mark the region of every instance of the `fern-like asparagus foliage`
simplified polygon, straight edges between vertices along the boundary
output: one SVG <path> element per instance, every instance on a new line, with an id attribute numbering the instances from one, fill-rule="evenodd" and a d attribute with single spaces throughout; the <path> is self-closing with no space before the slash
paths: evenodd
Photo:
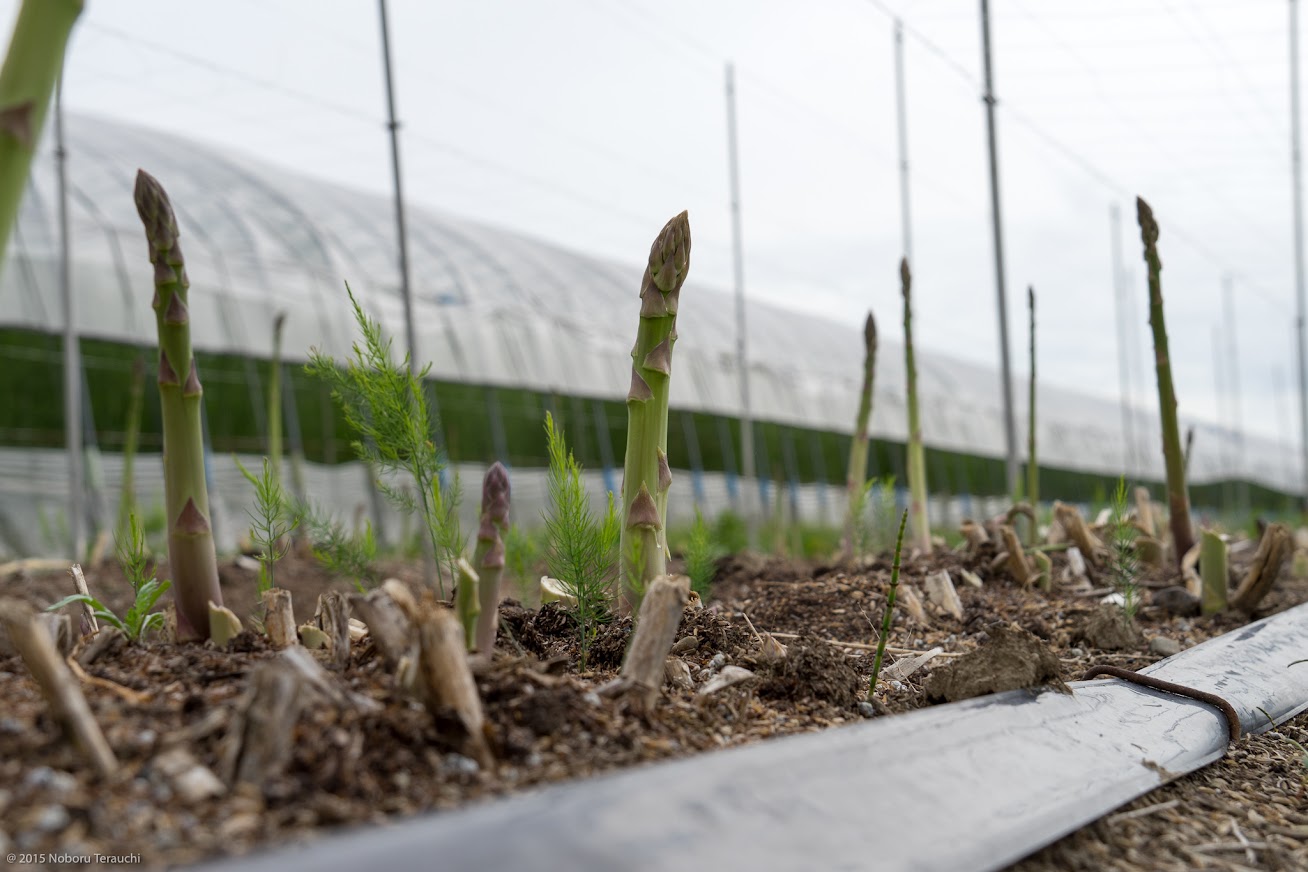
<path id="1" fill-rule="evenodd" d="M 691 587 L 700 597 L 702 601 L 707 602 L 710 589 L 717 572 L 717 562 L 726 552 L 714 538 L 712 529 L 705 521 L 698 508 L 684 555 L 685 573 L 691 580 Z"/>
<path id="2" fill-rule="evenodd" d="M 289 548 L 290 542 L 287 538 L 298 526 L 299 521 L 277 476 L 269 459 L 264 457 L 261 475 L 256 476 L 234 459 L 241 473 L 255 489 L 255 507 L 248 511 L 251 521 L 250 535 L 252 543 L 260 549 L 257 556 L 260 566 L 257 587 L 261 595 L 275 585 L 274 576 L 276 562 L 282 558 Z"/>
<path id="3" fill-rule="evenodd" d="M 617 580 L 620 519 L 611 493 L 603 518 L 596 518 L 582 480 L 581 467 L 568 449 L 563 433 L 555 425 L 551 415 L 547 412 L 545 422 L 548 446 L 550 507 L 545 516 L 547 536 L 546 563 L 549 575 L 559 580 L 577 601 L 572 611 L 578 625 L 581 670 L 586 668 L 591 643 L 600 625 L 609 619 Z"/>
<path id="4" fill-rule="evenodd" d="M 1137 582 L 1138 562 L 1136 551 L 1136 530 L 1130 518 L 1125 477 L 1121 476 L 1114 493 L 1108 527 L 1110 558 L 1110 574 L 1113 585 L 1122 596 L 1124 615 L 1128 622 L 1133 621 L 1139 606 L 1139 587 Z"/>
<path id="5" fill-rule="evenodd" d="M 447 465 L 444 453 L 432 442 L 433 420 L 423 387 L 430 365 L 415 373 L 410 370 L 408 353 L 398 365 L 391 359 L 391 339 L 383 337 L 379 322 L 369 318 L 346 285 L 362 341 L 353 344 L 353 356 L 344 366 L 314 347 L 306 371 L 326 381 L 347 422 L 359 437 L 351 442 L 357 456 L 390 476 L 379 476 L 379 489 L 401 510 L 419 515 L 437 559 L 437 584 L 440 597 L 446 596 L 445 579 L 464 550 L 465 541 L 458 514 L 460 489 L 457 477 L 447 486 L 441 479 Z M 412 479 L 417 497 L 394 479 L 398 475 Z"/>

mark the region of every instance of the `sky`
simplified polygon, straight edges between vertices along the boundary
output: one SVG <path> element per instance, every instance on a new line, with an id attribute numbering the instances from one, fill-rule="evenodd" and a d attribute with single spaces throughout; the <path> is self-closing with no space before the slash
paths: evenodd
<path id="1" fill-rule="evenodd" d="M 817 313 L 858 327 L 870 308 L 888 335 L 899 335 L 898 260 L 903 255 L 892 21 L 903 21 L 916 346 L 997 368 L 999 341 L 982 80 L 979 3 L 972 0 L 559 0 L 390 0 L 389 10 L 405 191 L 409 201 L 635 265 L 669 215 L 690 210 L 697 281 L 733 287 L 724 68 L 735 65 L 745 284 L 747 298 Z M 1127 393 L 1140 408 L 1156 410 L 1145 275 L 1133 198 L 1143 195 L 1158 217 L 1172 363 L 1182 412 L 1295 444 L 1299 438 L 1290 141 L 1289 3 L 1283 0 L 992 0 L 991 26 L 1010 351 L 1016 374 L 1027 369 L 1026 287 L 1037 294 L 1037 369 L 1043 381 L 1116 399 L 1121 395 L 1115 277 L 1121 276 L 1127 325 Z M 389 194 L 391 182 L 378 4 L 361 0 L 88 0 L 68 48 L 65 107 L 184 134 L 251 157 L 364 190 Z M 1119 210 L 1121 270 L 1114 268 L 1113 208 Z M 16 0 L 0 0 L 0 18 L 13 22 Z"/>

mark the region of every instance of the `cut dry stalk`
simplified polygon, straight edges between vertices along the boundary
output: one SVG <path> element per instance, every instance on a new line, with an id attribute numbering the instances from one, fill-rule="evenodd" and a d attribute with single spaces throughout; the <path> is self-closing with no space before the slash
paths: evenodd
<path id="1" fill-rule="evenodd" d="M 31 672 L 48 704 L 55 719 L 63 725 L 100 775 L 109 776 L 115 772 L 118 764 L 114 754 L 93 716 L 76 678 L 65 661 L 59 654 L 44 622 L 37 620 L 36 615 L 29 605 L 17 598 L 0 598 L 0 621 L 8 632 L 9 639 Z"/>
<path id="2" fill-rule="evenodd" d="M 485 730 L 485 722 L 477 687 L 468 662 L 463 629 L 452 611 L 434 602 L 427 601 L 418 606 L 416 618 L 419 652 L 416 677 L 425 690 L 424 700 L 434 717 L 444 717 L 443 708 L 453 709 L 465 729 L 467 754 L 487 770 L 494 765 Z"/>
<path id="3" fill-rule="evenodd" d="M 1173 545 L 1178 563 L 1194 543 L 1186 478 L 1186 455 L 1182 448 L 1177 417 L 1177 402 L 1172 377 L 1160 277 L 1162 265 L 1157 249 L 1159 229 L 1149 205 L 1141 198 L 1137 198 L 1138 223 L 1141 229 L 1150 293 L 1150 323 L 1153 334 L 1163 444 Z"/>
<path id="4" fill-rule="evenodd" d="M 314 618 L 316 623 L 329 639 L 330 661 L 331 666 L 338 670 L 345 668 L 350 659 L 350 642 L 349 627 L 350 609 L 345 595 L 338 592 L 330 592 L 320 595 L 316 612 Z"/>
<path id="5" fill-rule="evenodd" d="M 1085 559 L 1093 566 L 1101 565 L 1104 557 L 1105 547 L 1102 541 L 1090 530 L 1077 507 L 1055 500 L 1054 507 L 1054 515 L 1070 540 L 1075 543 Z"/>
<path id="6" fill-rule="evenodd" d="M 82 620 L 85 625 L 85 635 L 95 635 L 99 630 L 99 623 L 92 607 L 87 601 L 81 601 Z M 69 571 L 73 579 L 77 593 L 89 598 L 91 595 L 80 564 L 73 563 Z"/>
<path id="7" fill-rule="evenodd" d="M 1201 535 L 1200 552 L 1199 556 L 1202 580 L 1202 614 L 1211 615 L 1224 611 L 1227 605 L 1228 579 L 1227 545 L 1218 534 L 1205 530 Z"/>
<path id="8" fill-rule="evenodd" d="M 864 504 L 869 440 L 869 424 L 872 408 L 877 342 L 876 323 L 870 311 L 865 322 L 864 339 L 864 369 L 855 429 L 851 444 L 847 475 L 847 504 L 843 552 L 846 560 L 853 560 L 858 525 L 863 523 L 859 510 Z"/>
<path id="9" fill-rule="evenodd" d="M 658 699 L 665 672 L 665 663 L 673 644 L 690 591 L 690 578 L 683 575 L 674 576 L 662 575 L 651 582 L 642 600 L 636 623 L 636 629 L 625 657 L 619 679 L 602 689 L 606 695 L 622 694 L 629 700 L 633 711 L 642 715 L 652 710 Z"/>
<path id="10" fill-rule="evenodd" d="M 395 669 L 403 658 L 410 653 L 413 624 L 386 588 L 370 591 L 367 595 L 351 594 L 350 601 L 352 608 L 359 616 L 367 627 L 373 642 L 388 668 Z"/>
<path id="11" fill-rule="evenodd" d="M 1273 523 L 1266 528 L 1260 541 L 1254 560 L 1239 587 L 1229 602 L 1231 608 L 1247 613 L 1252 614 L 1260 602 L 1272 588 L 1284 565 L 1289 559 L 1294 549 L 1293 538 L 1288 528 L 1282 523 Z"/>
<path id="12" fill-rule="evenodd" d="M 1007 557 L 1007 566 L 1014 579 L 1025 588 L 1029 587 L 1036 581 L 1036 574 L 1026 559 L 1022 545 L 1013 528 L 1006 524 L 999 527 Z"/>
<path id="13" fill-rule="evenodd" d="M 262 600 L 264 607 L 264 627 L 271 646 L 276 649 L 282 649 L 297 643 L 296 627 L 294 619 L 291 592 L 280 588 L 272 588 L 264 593 Z"/>

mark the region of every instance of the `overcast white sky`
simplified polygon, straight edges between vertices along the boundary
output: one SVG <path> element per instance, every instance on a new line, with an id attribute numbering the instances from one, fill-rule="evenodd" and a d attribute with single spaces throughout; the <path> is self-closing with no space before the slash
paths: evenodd
<path id="1" fill-rule="evenodd" d="M 896 268 L 901 251 L 891 17 L 905 21 L 917 343 L 994 368 L 998 347 L 976 0 L 660 0 L 391 0 L 390 9 L 407 195 L 414 201 L 612 258 L 638 264 L 665 218 L 688 207 L 695 239 L 694 272 L 701 281 L 732 287 L 723 65 L 737 65 L 746 284 L 750 297 L 827 315 L 857 326 L 870 306 L 891 336 L 900 316 Z M 992 0 L 1011 352 L 1025 370 L 1025 286 L 1037 288 L 1041 378 L 1116 398 L 1118 387 L 1109 210 L 1120 206 L 1124 260 L 1131 275 L 1137 403 L 1156 409 L 1134 194 L 1149 199 L 1162 224 L 1163 283 L 1182 412 L 1218 419 L 1214 331 L 1232 325 L 1222 306 L 1222 274 L 1232 274 L 1242 414 L 1248 429 L 1297 441 L 1290 157 L 1288 3 L 1278 0 Z M 233 0 L 206 3 L 169 0 L 88 0 L 69 49 L 65 106 L 176 131 L 352 186 L 387 193 L 390 183 L 377 3 L 363 0 Z M 15 0 L 0 0 L 4 21 L 14 19 Z"/>

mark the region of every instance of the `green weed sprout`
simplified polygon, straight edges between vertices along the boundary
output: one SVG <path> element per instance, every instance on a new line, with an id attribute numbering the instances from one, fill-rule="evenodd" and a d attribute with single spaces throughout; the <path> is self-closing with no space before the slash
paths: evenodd
<path id="1" fill-rule="evenodd" d="M 448 494 L 442 489 L 441 474 L 446 468 L 445 456 L 432 441 L 433 423 L 422 385 L 430 366 L 415 374 L 408 367 L 408 353 L 398 366 L 390 357 L 391 339 L 383 338 L 380 324 L 367 316 L 347 285 L 347 291 L 363 341 L 353 344 L 353 358 L 343 366 L 314 347 L 305 371 L 326 381 L 346 420 L 359 437 L 351 443 L 358 458 L 388 474 L 407 474 L 414 481 L 417 497 L 379 475 L 378 487 L 394 504 L 409 514 L 418 514 L 436 557 L 437 591 L 443 599 L 446 595 L 445 578 L 462 554 L 465 545 L 457 510 L 460 496 L 457 476 Z"/>
<path id="2" fill-rule="evenodd" d="M 152 611 L 158 600 L 170 587 L 170 582 L 157 580 L 152 576 L 147 578 L 148 555 L 143 532 L 135 514 L 129 516 L 126 536 L 116 537 L 116 549 L 120 565 L 134 592 L 134 602 L 122 619 L 94 597 L 84 594 L 75 594 L 64 598 L 48 607 L 47 611 L 55 611 L 73 603 L 80 603 L 89 606 L 97 619 L 115 627 L 124 633 L 130 641 L 139 642 L 150 630 L 161 630 L 164 625 L 164 614 Z"/>
<path id="3" fill-rule="evenodd" d="M 1 262 L 24 194 L 33 156 L 62 67 L 69 36 L 83 9 L 82 0 L 24 0 L 19 9 L 8 52 L 0 71 L 0 258 Z"/>
<path id="4" fill-rule="evenodd" d="M 628 416 L 621 513 L 622 597 L 624 607 L 636 614 L 643 591 L 651 580 L 667 571 L 666 514 L 668 494 L 672 479 L 667 457 L 668 404 L 673 346 L 677 338 L 676 325 L 680 291 L 687 277 L 691 244 L 688 214 L 683 212 L 668 221 L 652 245 L 641 286 L 639 324 L 633 349 L 630 386 L 626 401 Z"/>
<path id="5" fill-rule="evenodd" d="M 877 343 L 876 323 L 870 311 L 864 325 L 865 354 L 864 367 L 859 406 L 856 417 L 856 427 L 851 442 L 850 455 L 847 470 L 847 495 L 848 501 L 845 527 L 844 558 L 849 561 L 855 556 L 857 532 L 861 527 L 867 502 L 866 472 L 869 436 L 869 423 L 872 409 Z"/>
<path id="6" fill-rule="evenodd" d="M 1160 277 L 1162 265 L 1157 249 L 1159 228 L 1151 209 L 1143 199 L 1137 198 L 1138 223 L 1141 229 L 1150 293 L 1150 323 L 1153 335 L 1162 437 L 1172 536 L 1178 565 L 1194 544 L 1186 477 L 1186 458 L 1182 448 L 1177 417 L 1177 402 L 1172 377 Z"/>
<path id="7" fill-rule="evenodd" d="M 880 636 L 878 640 L 868 692 L 868 700 L 872 702 L 892 624 L 900 572 L 903 537 L 909 512 L 905 509 L 900 520 L 894 554 L 891 578 Z"/>
<path id="8" fill-rule="evenodd" d="M 1133 622 L 1139 605 L 1139 589 L 1136 580 L 1138 568 L 1138 558 L 1136 552 L 1136 530 L 1129 516 L 1129 508 L 1125 478 L 1121 476 L 1112 499 L 1108 530 L 1110 561 L 1110 579 L 1113 585 L 1123 597 L 1123 609 L 1127 622 Z"/>
<path id="9" fill-rule="evenodd" d="M 707 601 L 712 582 L 717 572 L 716 562 L 724 553 L 713 537 L 711 529 L 697 508 L 685 553 L 685 573 L 691 580 L 691 589 L 699 595 L 702 601 Z"/>
<path id="10" fill-rule="evenodd" d="M 927 499 L 927 487 L 924 444 L 922 437 L 917 389 L 917 376 L 912 334 L 911 275 L 908 262 L 904 257 L 900 266 L 902 296 L 904 301 L 903 316 L 905 343 L 907 412 L 908 419 L 907 473 L 910 496 L 910 509 L 913 519 L 913 546 L 925 553 L 931 553 L 931 541 Z"/>
<path id="11" fill-rule="evenodd" d="M 256 500 L 254 509 L 248 512 L 252 523 L 250 534 L 253 544 L 261 549 L 257 557 L 260 564 L 257 586 L 260 595 L 275 586 L 274 573 L 276 563 L 288 550 L 290 543 L 287 537 L 299 526 L 299 520 L 292 508 L 270 459 L 264 457 L 261 475 L 256 476 L 245 468 L 238 460 L 234 460 L 241 473 L 254 488 Z"/>
<path id="12" fill-rule="evenodd" d="M 562 432 L 556 428 L 551 415 L 547 412 L 545 421 L 549 458 L 548 486 L 551 506 L 545 517 L 547 534 L 546 564 L 549 575 L 560 581 L 577 602 L 572 611 L 578 625 L 581 669 L 585 671 L 591 642 L 601 624 L 609 618 L 617 571 L 617 558 L 621 524 L 612 493 L 602 520 L 595 517 L 582 481 L 580 466 L 568 449 Z"/>
<path id="13" fill-rule="evenodd" d="M 189 281 L 179 241 L 178 223 L 167 193 L 157 180 L 141 169 L 136 176 L 134 200 L 147 237 L 149 258 L 153 266 L 155 291 L 152 306 L 155 312 L 158 341 L 158 387 L 162 417 L 165 500 L 168 522 L 169 564 L 175 586 L 178 638 L 209 637 L 210 604 L 222 606 L 206 482 L 202 430 L 203 391 L 193 353 L 189 305 Z"/>

